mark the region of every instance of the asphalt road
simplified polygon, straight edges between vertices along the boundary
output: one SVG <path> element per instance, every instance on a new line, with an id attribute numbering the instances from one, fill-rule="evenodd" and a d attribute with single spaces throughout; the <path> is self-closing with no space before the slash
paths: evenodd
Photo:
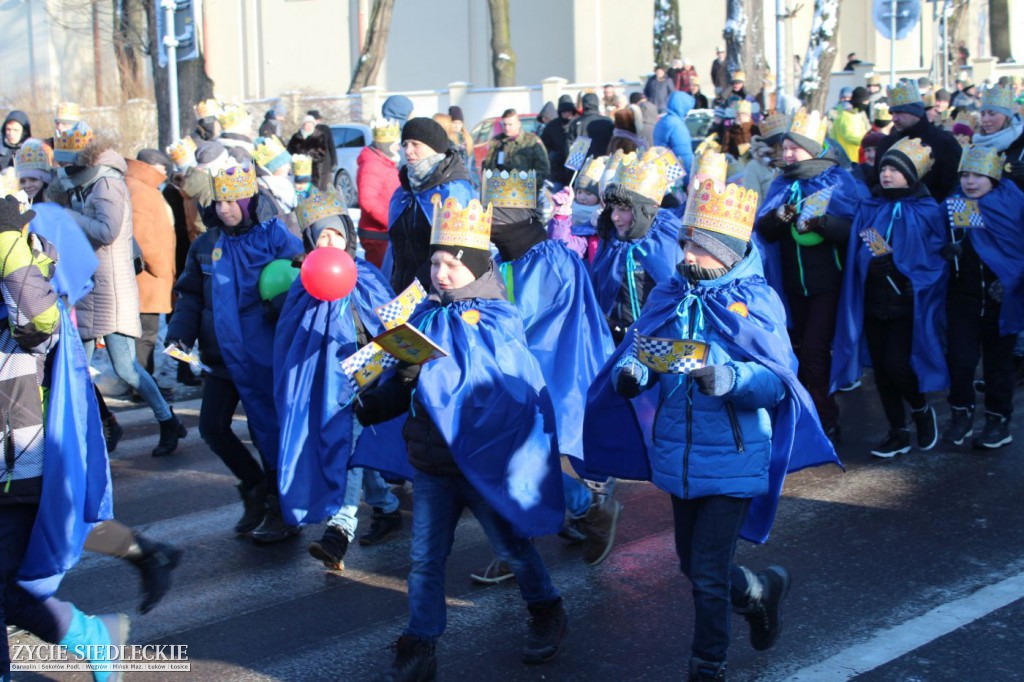
<path id="1" fill-rule="evenodd" d="M 841 398 L 845 473 L 834 467 L 804 471 L 789 477 L 772 537 L 764 547 L 741 543 L 737 559 L 754 568 L 780 563 L 790 570 L 794 582 L 784 609 L 784 633 L 772 651 L 758 653 L 749 648 L 746 622 L 734 619 L 729 680 L 999 681 L 1024 679 L 1024 465 L 1021 428 L 1014 428 L 1015 444 L 996 452 L 938 448 L 881 461 L 867 453 L 885 429 L 877 399 L 868 385 Z M 352 547 L 342 574 L 327 571 L 305 551 L 322 529 L 308 527 L 297 540 L 260 548 L 229 532 L 241 510 L 231 475 L 197 436 L 198 401 L 179 390 L 177 410 L 191 431 L 175 456 L 151 459 L 158 431 L 149 411 L 125 404 L 120 417 L 128 432 L 112 459 L 117 519 L 187 550 L 170 595 L 148 616 L 133 615 L 132 642 L 188 645 L 190 673 L 131 673 L 128 680 L 373 680 L 391 660 L 389 645 L 401 633 L 406 617 L 405 578 L 408 563 L 409 525 L 394 540 L 373 548 Z M 448 629 L 438 646 L 439 680 L 563 681 L 630 680 L 653 682 L 685 679 L 692 625 L 690 587 L 675 563 L 669 498 L 646 483 L 620 482 L 616 495 L 625 504 L 615 549 L 600 567 L 586 567 L 577 550 L 555 537 L 537 541 L 570 613 L 570 635 L 558 660 L 532 668 L 518 660 L 528 618 L 514 583 L 491 587 L 472 586 L 467 576 L 492 556 L 480 528 L 468 513 L 460 524 L 448 568 Z M 60 595 L 89 612 L 135 611 L 139 583 L 133 566 L 88 554 L 63 582 Z M 87 673 L 20 673 L 14 680 L 90 680 Z M 244 416 L 238 415 L 235 429 L 246 438 Z M 411 498 L 403 493 L 403 509 L 410 510 Z M 948 410 L 937 400 L 941 419 Z M 369 509 L 360 512 L 364 529 Z"/>

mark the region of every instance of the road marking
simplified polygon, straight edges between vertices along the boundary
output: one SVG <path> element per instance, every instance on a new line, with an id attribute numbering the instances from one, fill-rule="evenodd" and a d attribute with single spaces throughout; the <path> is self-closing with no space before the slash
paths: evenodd
<path id="1" fill-rule="evenodd" d="M 848 648 L 818 664 L 803 669 L 787 678 L 787 682 L 836 682 L 848 680 L 877 668 L 1024 597 L 1024 572 L 986 587 L 966 597 L 941 605 L 922 615 L 891 628 L 879 632 L 869 640 Z"/>

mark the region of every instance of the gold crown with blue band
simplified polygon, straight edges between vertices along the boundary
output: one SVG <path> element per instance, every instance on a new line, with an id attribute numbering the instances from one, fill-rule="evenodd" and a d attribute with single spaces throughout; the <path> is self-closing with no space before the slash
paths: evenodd
<path id="1" fill-rule="evenodd" d="M 919 180 L 930 170 L 934 163 L 931 148 L 926 145 L 922 144 L 920 140 L 916 138 L 901 138 L 886 151 L 886 154 L 894 151 L 898 151 L 908 158 L 914 166 Z"/>
<path id="2" fill-rule="evenodd" d="M 608 156 L 601 156 L 599 157 L 592 157 L 587 160 L 577 176 L 576 185 L 576 191 L 582 190 L 587 191 L 599 196 L 600 192 L 599 186 L 609 158 Z"/>
<path id="3" fill-rule="evenodd" d="M 255 169 L 250 163 L 243 166 L 234 166 L 220 171 L 213 177 L 214 193 L 213 201 L 225 202 L 236 201 L 254 196 L 257 192 L 257 186 Z"/>
<path id="4" fill-rule="evenodd" d="M 176 166 L 181 167 L 190 163 L 194 164 L 195 160 L 194 156 L 197 146 L 195 142 L 192 138 L 187 136 L 178 140 L 166 148 L 167 153 Z"/>
<path id="5" fill-rule="evenodd" d="M 1015 110 L 1016 106 L 1012 88 L 998 85 L 993 85 L 982 92 L 982 102 L 980 110 L 1001 109 L 1007 110 L 1012 113 Z"/>
<path id="6" fill-rule="evenodd" d="M 252 155 L 255 162 L 264 169 L 272 173 L 284 165 L 291 163 L 291 157 L 281 142 L 275 137 L 265 137 L 257 139 Z"/>
<path id="7" fill-rule="evenodd" d="M 41 140 L 35 139 L 29 139 L 21 146 L 16 154 L 14 166 L 17 172 L 35 170 L 51 172 L 53 164 L 53 153 L 51 148 Z"/>
<path id="8" fill-rule="evenodd" d="M 460 247 L 485 251 L 489 251 L 493 209 L 490 204 L 485 211 L 479 201 L 473 199 L 464 208 L 455 197 L 449 197 L 442 202 L 441 195 L 437 193 L 430 198 L 434 208 L 433 215 L 430 245 L 439 246 Z"/>
<path id="9" fill-rule="evenodd" d="M 763 118 L 761 122 L 758 126 L 761 132 L 761 137 L 766 138 L 785 133 L 789 125 L 789 119 L 784 113 L 778 112 L 772 112 Z"/>
<path id="10" fill-rule="evenodd" d="M 312 174 L 312 159 L 310 156 L 302 154 L 292 154 L 292 164 L 293 174 L 295 178 L 310 178 Z"/>
<path id="11" fill-rule="evenodd" d="M 793 116 L 789 126 L 788 132 L 794 134 L 798 134 L 815 142 L 823 146 L 827 133 L 828 119 L 816 110 L 809 112 L 804 108 L 800 108 Z"/>
<path id="12" fill-rule="evenodd" d="M 997 151 L 989 147 L 967 146 L 963 151 L 957 172 L 969 172 L 986 176 L 997 181 L 1001 179 L 1004 167 L 1005 157 Z"/>
<path id="13" fill-rule="evenodd" d="M 689 186 L 691 191 L 696 191 L 702 186 L 705 180 L 712 180 L 717 191 L 724 191 L 728 174 L 728 159 L 725 154 L 707 150 L 695 159 L 694 163 L 693 178 Z"/>
<path id="14" fill-rule="evenodd" d="M 490 203 L 493 207 L 504 208 L 519 208 L 532 209 L 537 207 L 537 183 L 535 171 L 508 170 L 496 171 L 488 168 L 484 173 L 484 181 L 482 197 L 482 203 Z"/>
<path id="15" fill-rule="evenodd" d="M 923 104 L 923 100 L 916 82 L 912 80 L 904 80 L 896 83 L 894 86 L 887 88 L 888 97 L 887 97 L 890 110 L 898 106 L 902 106 L 916 104 Z"/>
<path id="16" fill-rule="evenodd" d="M 399 121 L 383 118 L 381 119 L 374 119 L 370 124 L 374 143 L 381 144 L 390 144 L 399 141 L 401 132 Z"/>
<path id="17" fill-rule="evenodd" d="M 315 189 L 312 193 L 298 204 L 295 212 L 300 228 L 304 230 L 316 222 L 324 218 L 336 215 L 344 215 L 347 211 L 346 206 L 337 191 L 329 189 L 325 193 Z"/>
<path id="18" fill-rule="evenodd" d="M 713 180 L 709 179 L 690 194 L 682 220 L 683 228 L 695 228 L 739 239 L 745 242 L 749 241 L 757 211 L 758 193 L 730 183 L 721 193 L 716 189 Z"/>
<path id="19" fill-rule="evenodd" d="M 54 140 L 54 160 L 61 163 L 72 163 L 76 160 L 78 155 L 86 145 L 94 139 L 94 134 L 90 127 L 80 120 L 71 128 L 62 132 L 55 133 Z"/>

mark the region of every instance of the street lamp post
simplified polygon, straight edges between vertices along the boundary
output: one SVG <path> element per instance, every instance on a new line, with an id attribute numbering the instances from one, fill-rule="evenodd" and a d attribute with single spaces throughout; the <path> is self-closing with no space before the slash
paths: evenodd
<path id="1" fill-rule="evenodd" d="M 175 33 L 175 13 L 176 5 L 175 0 L 161 0 L 161 7 L 165 13 L 165 34 L 162 39 L 167 51 L 167 60 L 171 141 L 177 141 L 180 136 L 180 129 L 177 72 L 177 48 L 178 44 Z"/>

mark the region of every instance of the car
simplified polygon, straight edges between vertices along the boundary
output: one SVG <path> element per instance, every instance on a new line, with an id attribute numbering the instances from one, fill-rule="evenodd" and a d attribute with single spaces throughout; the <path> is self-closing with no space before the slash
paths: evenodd
<path id="1" fill-rule="evenodd" d="M 474 146 L 473 151 L 476 168 L 480 169 L 486 156 L 490 140 L 501 132 L 500 117 L 494 116 L 482 120 L 472 129 L 470 134 Z M 519 115 L 524 131 L 539 135 L 542 125 L 537 120 L 537 113 Z"/>
<path id="2" fill-rule="evenodd" d="M 369 126 L 361 123 L 347 123 L 330 126 L 337 157 L 337 164 L 334 169 L 333 183 L 349 207 L 356 207 L 358 203 L 358 195 L 356 182 L 357 172 L 357 159 L 363 148 L 372 144 L 372 132 Z"/>
<path id="3" fill-rule="evenodd" d="M 685 123 L 689 131 L 691 138 L 693 151 L 695 151 L 707 136 L 712 125 L 714 114 L 714 110 L 710 109 L 696 109 L 689 111 L 685 119 Z"/>

